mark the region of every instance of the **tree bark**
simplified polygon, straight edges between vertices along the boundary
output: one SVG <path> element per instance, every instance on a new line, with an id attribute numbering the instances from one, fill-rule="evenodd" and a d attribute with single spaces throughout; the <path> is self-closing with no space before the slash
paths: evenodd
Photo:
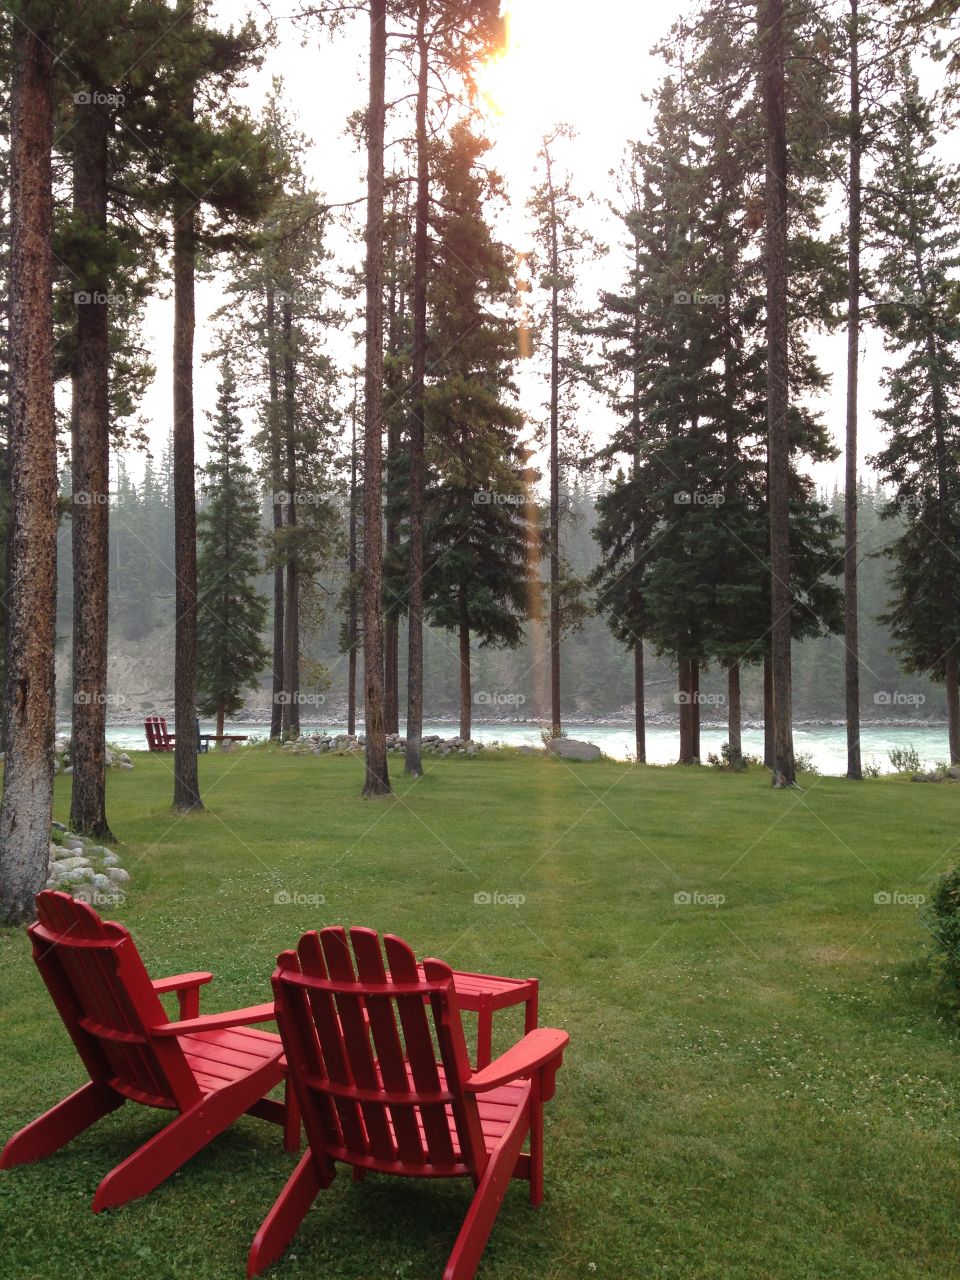
<path id="1" fill-rule="evenodd" d="M 847 777 L 852 780 L 862 780 L 860 726 L 858 563 L 858 396 L 860 317 L 860 262 L 862 219 L 861 162 L 862 143 L 860 101 L 859 40 L 859 0 L 850 0 L 850 104 L 847 362 L 845 469 L 844 608 L 845 666 L 845 701 L 847 748 Z"/>
<path id="2" fill-rule="evenodd" d="M 466 590 L 461 586 L 459 596 L 459 684 L 460 706 L 460 737 L 465 740 L 470 739 L 472 728 L 472 709 L 471 664 L 469 611 Z"/>
<path id="3" fill-rule="evenodd" d="M 773 678 L 772 665 L 768 656 L 765 656 L 763 666 L 764 700 L 764 764 L 766 768 L 773 769 L 774 761 L 773 704 Z"/>
<path id="4" fill-rule="evenodd" d="M 278 551 L 283 523 L 283 504 L 281 499 L 284 483 L 281 457 L 279 383 L 276 343 L 276 309 L 275 288 L 271 282 L 266 289 L 266 311 L 271 483 L 271 500 L 274 543 L 276 550 L 273 572 L 273 631 L 271 725 L 270 739 L 279 739 L 282 734 L 282 700 L 284 668 L 284 566 L 280 560 Z"/>
<path id="5" fill-rule="evenodd" d="M 106 816 L 105 785 L 105 749 L 108 641 L 109 520 L 109 382 L 108 277 L 105 271 L 83 281 L 87 287 L 76 294 L 76 345 L 73 383 L 76 406 L 72 444 L 73 697 L 71 762 L 73 766 L 70 821 L 71 830 L 103 840 L 113 838 Z M 74 105 L 73 201 L 75 210 L 86 227 L 107 234 L 108 116 L 90 93 L 87 100 Z"/>
<path id="6" fill-rule="evenodd" d="M 356 437 L 357 405 L 355 391 L 353 404 L 351 428 L 351 465 L 350 484 L 348 569 L 350 583 L 348 593 L 348 694 L 347 731 L 350 736 L 355 735 L 356 727 L 357 649 L 358 635 L 358 602 L 356 586 L 357 562 L 357 441 Z"/>
<path id="7" fill-rule="evenodd" d="M 691 764 L 693 759 L 692 738 L 693 734 L 692 711 L 692 689 L 691 682 L 692 676 L 691 663 L 685 658 L 681 657 L 678 662 L 678 689 L 680 748 L 678 764 Z"/>
<path id="8" fill-rule="evenodd" d="M 178 182 L 173 204 L 173 277 L 174 281 L 173 404 L 174 419 L 173 448 L 175 545 L 175 629 L 175 713 L 176 729 L 173 808 L 180 813 L 203 808 L 199 787 L 197 740 L 195 730 L 197 691 L 197 625 L 198 617 L 193 372 L 195 316 L 196 198 L 184 183 Z M 193 92 L 189 87 L 179 109 L 191 121 L 194 113 Z"/>
<path id="9" fill-rule="evenodd" d="M 789 510 L 790 486 L 789 395 L 788 375 L 787 154 L 784 64 L 785 60 L 783 0 L 763 0 L 758 13 L 763 43 L 763 90 L 766 131 L 766 225 L 768 454 L 771 584 L 774 755 L 772 785 L 789 787 L 795 783 L 792 713 L 790 547 Z"/>
<path id="10" fill-rule="evenodd" d="M 958 661 L 956 651 L 951 649 L 946 658 L 945 665 L 945 685 L 948 719 L 949 752 L 951 765 L 960 764 L 960 695 L 958 695 Z"/>
<path id="11" fill-rule="evenodd" d="M 365 290 L 366 300 L 365 357 L 364 510 L 364 579 L 363 583 L 365 716 L 365 778 L 362 795 L 390 794 L 384 723 L 383 677 L 382 555 L 383 551 L 382 506 L 383 358 L 383 233 L 386 30 L 386 0 L 370 0 L 369 105 L 367 124 L 368 167 L 367 188 Z"/>
<path id="12" fill-rule="evenodd" d="M 645 692 L 643 644 L 641 639 L 637 639 L 634 646 L 634 680 L 635 702 L 635 741 L 636 763 L 646 764 L 645 725 Z"/>
<path id="13" fill-rule="evenodd" d="M 410 540 L 408 618 L 408 652 L 405 772 L 412 777 L 422 776 L 423 677 L 423 564 L 424 560 L 423 529 L 425 490 L 424 461 L 424 390 L 426 363 L 429 179 L 428 139 L 426 122 L 429 69 L 426 29 L 427 0 L 419 0 L 417 18 L 417 37 L 419 60 L 416 111 L 417 186 L 415 215 L 412 335 L 412 398 L 409 431 Z"/>
<path id="14" fill-rule="evenodd" d="M 743 763 L 742 744 L 742 706 L 740 668 L 739 663 L 733 663 L 728 668 L 728 749 L 730 766 L 735 769 L 741 768 Z"/>
<path id="15" fill-rule="evenodd" d="M 224 734 L 225 716 L 225 708 L 224 699 L 221 698 L 218 702 L 216 720 L 216 734 L 218 738 L 222 738 Z"/>
<path id="16" fill-rule="evenodd" d="M 285 458 L 286 468 L 284 480 L 286 520 L 288 536 L 285 573 L 286 577 L 285 592 L 283 694 L 281 733 L 284 738 L 300 737 L 299 672 L 299 569 L 296 539 L 298 491 L 297 486 L 295 376 L 293 345 L 292 303 L 288 295 L 281 303 L 282 325 L 282 358 Z"/>
<path id="17" fill-rule="evenodd" d="M 690 664 L 691 721 L 690 738 L 690 749 L 692 762 L 699 762 L 701 757 L 700 752 L 701 714 L 700 691 L 700 670 L 698 661 L 692 660 Z"/>
<path id="18" fill-rule="evenodd" d="M 10 103 L 12 233 L 10 267 L 12 347 L 10 381 L 10 481 L 12 500 L 8 537 L 11 541 L 6 679 L 9 719 L 0 820 L 0 918 L 9 925 L 34 918 L 34 894 L 43 887 L 48 859 L 53 782 L 55 605 L 56 593 L 57 469 L 53 382 L 52 317 L 52 222 L 51 155 L 53 124 L 53 37 L 46 4 L 26 4 L 12 28 L 13 76 Z"/>
<path id="19" fill-rule="evenodd" d="M 559 431 L 559 357 L 560 335 L 559 300 L 559 258 L 557 214 L 549 147 L 544 147 L 550 215 L 550 269 L 551 273 L 550 328 L 549 482 L 549 538 L 550 584 L 549 642 L 550 650 L 551 725 L 554 736 L 561 732 L 560 644 L 561 615 L 560 608 L 560 552 L 559 529 L 560 522 Z"/>

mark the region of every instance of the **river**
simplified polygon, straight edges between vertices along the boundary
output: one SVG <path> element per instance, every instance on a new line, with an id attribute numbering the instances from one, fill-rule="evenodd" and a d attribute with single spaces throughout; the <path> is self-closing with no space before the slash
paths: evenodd
<path id="1" fill-rule="evenodd" d="M 892 748 L 914 746 L 926 768 L 948 759 L 947 727 L 901 724 L 863 727 L 861 738 L 864 764 L 876 763 L 883 772 L 890 772 L 889 752 Z M 846 739 L 843 725 L 798 725 L 795 729 L 795 751 L 809 758 L 819 773 L 842 775 L 846 767 Z M 569 736 L 594 742 L 613 758 L 627 761 L 634 751 L 633 727 L 625 724 L 578 724 L 567 727 Z M 497 741 L 513 745 L 540 744 L 540 729 L 534 724 L 480 724 L 474 726 L 473 739 L 486 743 Z M 647 757 L 649 764 L 674 764 L 678 750 L 678 729 L 671 727 L 647 726 Z M 143 750 L 147 746 L 142 726 L 110 726 L 107 731 L 108 741 L 128 750 Z M 704 761 L 710 753 L 719 753 L 726 736 L 723 728 L 703 728 L 701 735 L 701 751 Z M 743 734 L 743 750 L 750 755 L 762 755 L 762 730 L 746 729 Z M 227 732 L 265 737 L 268 731 L 264 724 L 237 722 L 229 725 Z M 456 724 L 427 723 L 423 731 L 449 737 L 457 734 Z M 343 726 L 328 726 L 321 723 L 303 721 L 304 733 L 326 728 L 333 732 L 343 732 Z M 202 732 L 213 732 L 213 724 L 201 721 Z M 69 733 L 69 726 L 62 726 L 60 732 Z"/>

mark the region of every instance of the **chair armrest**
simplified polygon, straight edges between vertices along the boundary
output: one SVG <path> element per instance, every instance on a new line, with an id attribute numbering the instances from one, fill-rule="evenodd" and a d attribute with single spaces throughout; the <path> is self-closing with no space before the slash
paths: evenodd
<path id="1" fill-rule="evenodd" d="M 275 1020 L 275 1004 L 270 1003 L 158 1025 L 150 1028 L 150 1034 L 158 1036 L 177 1036 L 198 1032 L 230 1028 Z"/>
<path id="2" fill-rule="evenodd" d="M 153 985 L 155 991 L 159 994 L 174 991 L 178 991 L 184 988 L 201 986 L 212 981 L 213 974 L 205 971 L 197 971 L 154 980 Z"/>
<path id="3" fill-rule="evenodd" d="M 199 1017 L 199 986 L 212 981 L 213 974 L 205 971 L 198 971 L 152 981 L 154 990 L 158 994 L 177 992 L 180 1018 L 185 1019 Z"/>
<path id="4" fill-rule="evenodd" d="M 472 1075 L 464 1084 L 465 1091 L 476 1093 L 484 1092 L 520 1078 L 529 1077 L 547 1066 L 548 1071 L 544 1073 L 543 1100 L 548 1100 L 553 1091 L 553 1078 L 562 1061 L 563 1052 L 569 1041 L 569 1035 L 561 1030 L 550 1028 L 539 1028 L 528 1033 L 518 1042 L 486 1067 Z"/>

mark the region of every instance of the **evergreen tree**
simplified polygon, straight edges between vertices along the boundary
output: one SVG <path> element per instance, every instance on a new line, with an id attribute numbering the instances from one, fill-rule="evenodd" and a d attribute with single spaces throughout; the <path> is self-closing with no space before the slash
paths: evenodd
<path id="1" fill-rule="evenodd" d="M 460 678 L 460 733 L 471 736 L 471 634 L 485 647 L 516 646 L 522 637 L 522 623 L 530 608 L 530 517 L 527 489 L 534 476 L 528 466 L 528 452 L 520 443 L 510 374 L 516 355 L 516 330 L 506 310 L 512 295 L 511 256 L 494 238 L 484 215 L 485 205 L 498 194 L 497 178 L 481 168 L 487 145 L 460 124 L 433 167 L 441 200 L 434 224 L 435 259 L 430 277 L 429 363 L 437 378 L 426 396 L 426 424 L 431 464 L 425 516 L 425 604 L 431 622 L 457 634 Z"/>
<path id="2" fill-rule="evenodd" d="M 563 141 L 575 136 L 569 126 L 559 124 L 542 142 L 538 157 L 542 176 L 527 205 L 533 218 L 539 288 L 542 292 L 548 424 L 549 478 L 549 500 L 545 541 L 548 564 L 548 602 L 550 701 L 551 733 L 561 733 L 561 637 L 567 626 L 576 624 L 581 615 L 578 586 L 566 572 L 562 550 L 562 517 L 560 498 L 564 474 L 584 456 L 587 441 L 578 420 L 578 390 L 587 377 L 586 336 L 590 318 L 578 296 L 577 281 L 579 271 L 597 249 L 592 237 L 579 224 L 583 202 L 574 190 L 571 174 L 563 172 L 557 157 Z"/>
<path id="3" fill-rule="evenodd" d="M 906 526 L 892 546 L 894 603 L 885 620 L 891 625 L 896 647 L 908 672 L 925 672 L 946 688 L 951 763 L 960 763 L 960 696 L 958 692 L 958 652 L 960 641 L 960 487 L 956 468 L 960 449 L 960 342 L 955 274 L 960 262 L 960 226 L 956 213 L 960 189 L 960 172 L 938 157 L 934 107 L 920 95 L 917 80 L 905 64 L 901 73 L 898 98 L 892 108 L 870 197 L 871 237 L 881 254 L 876 283 L 885 302 L 876 309 L 888 352 L 896 358 L 883 379 L 888 399 L 880 418 L 887 430 L 887 442 L 874 461 L 895 491 L 894 503 Z"/>
<path id="4" fill-rule="evenodd" d="M 260 505 L 253 474 L 245 460 L 235 378 L 229 363 L 222 364 L 216 410 L 208 436 L 211 457 L 205 469 L 204 494 L 207 502 L 199 518 L 198 588 L 200 609 L 198 623 L 198 678 L 200 712 L 216 716 L 217 734 L 223 734 L 225 717 L 235 714 L 244 704 L 244 689 L 257 686 L 257 678 L 269 658 L 261 639 L 267 613 L 267 603 L 256 591 L 252 581 L 258 570 L 259 519 Z"/>

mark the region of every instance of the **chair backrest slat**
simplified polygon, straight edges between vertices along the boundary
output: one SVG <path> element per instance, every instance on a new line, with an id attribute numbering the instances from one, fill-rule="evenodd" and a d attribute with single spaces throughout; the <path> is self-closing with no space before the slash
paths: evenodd
<path id="1" fill-rule="evenodd" d="M 92 907 L 57 891 L 44 891 L 36 897 L 38 920 L 27 928 L 32 940 L 35 961 L 69 1032 L 93 1078 L 107 1082 L 120 1091 L 150 1097 L 162 1105 L 181 1108 L 195 1101 L 201 1091 L 176 1039 L 160 1039 L 151 1035 L 151 1028 L 169 1021 L 128 931 L 115 922 L 102 920 Z"/>
<path id="2" fill-rule="evenodd" d="M 371 1048 L 364 997 L 358 993 L 340 992 L 334 998 L 353 1083 L 364 1090 L 375 1091 L 381 1083 Z M 360 1102 L 370 1155 L 381 1161 L 391 1162 L 396 1159 L 396 1151 L 386 1110 L 382 1102 Z M 345 931 L 339 928 L 323 930 L 320 937 L 328 973 L 334 980 L 352 984 L 358 981 Z"/>
<path id="3" fill-rule="evenodd" d="M 311 1144 L 338 1158 L 369 1167 L 405 1165 L 413 1172 L 454 1171 L 481 1174 L 486 1157 L 475 1099 L 461 1088 L 469 1068 L 451 972 L 443 965 L 426 982 L 407 943 L 389 934 L 383 938 L 386 961 L 375 931 L 335 927 L 303 935 L 297 953 L 283 952 L 273 979 L 280 1028 Z M 453 1027 L 459 1030 L 460 1056 Z"/>

